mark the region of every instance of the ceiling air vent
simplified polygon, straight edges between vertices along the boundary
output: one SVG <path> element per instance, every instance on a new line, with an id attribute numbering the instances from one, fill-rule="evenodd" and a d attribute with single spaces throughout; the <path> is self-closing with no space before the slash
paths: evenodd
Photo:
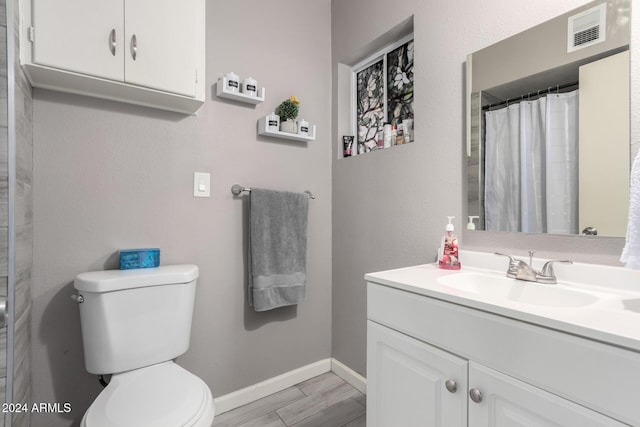
<path id="1" fill-rule="evenodd" d="M 572 16 L 568 17 L 568 38 L 567 51 L 571 52 L 605 41 L 606 37 L 606 2 L 599 5 Z"/>

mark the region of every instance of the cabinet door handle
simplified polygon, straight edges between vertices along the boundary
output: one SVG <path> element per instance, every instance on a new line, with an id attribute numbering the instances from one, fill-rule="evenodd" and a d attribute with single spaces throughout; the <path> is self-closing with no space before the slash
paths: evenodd
<path id="1" fill-rule="evenodd" d="M 136 60 L 137 56 L 137 38 L 135 34 L 131 37 L 130 47 L 131 51 L 131 55 L 134 61 Z"/>
<path id="2" fill-rule="evenodd" d="M 469 391 L 469 395 L 472 401 L 473 401 L 476 403 L 480 403 L 482 400 L 482 393 L 477 388 L 473 388 Z"/>
<path id="3" fill-rule="evenodd" d="M 453 380 L 450 379 L 445 381 L 445 386 L 447 390 L 451 393 L 456 393 L 457 389 L 457 383 Z"/>
<path id="4" fill-rule="evenodd" d="M 111 53 L 114 57 L 116 54 L 116 49 L 117 45 L 116 38 L 116 32 L 115 28 L 111 30 L 109 38 L 109 48 L 111 52 Z"/>

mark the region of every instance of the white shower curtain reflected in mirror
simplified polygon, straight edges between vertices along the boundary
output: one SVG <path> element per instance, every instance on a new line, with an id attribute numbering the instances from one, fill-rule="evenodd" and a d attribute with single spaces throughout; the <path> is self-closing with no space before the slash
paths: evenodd
<path id="1" fill-rule="evenodd" d="M 498 110 L 486 112 L 485 169 L 485 211 L 486 231 L 519 231 L 535 233 L 577 234 L 578 227 L 578 90 L 572 92 L 547 95 L 536 100 L 520 102 Z"/>

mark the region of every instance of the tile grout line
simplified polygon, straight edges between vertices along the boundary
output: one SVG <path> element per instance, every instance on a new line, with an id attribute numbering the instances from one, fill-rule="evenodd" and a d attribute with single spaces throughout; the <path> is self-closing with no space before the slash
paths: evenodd
<path id="1" fill-rule="evenodd" d="M 279 419 L 281 420 L 282 424 L 286 426 L 286 427 L 290 427 L 282 418 L 277 412 L 277 410 L 274 410 L 273 412 L 278 418 Z"/>

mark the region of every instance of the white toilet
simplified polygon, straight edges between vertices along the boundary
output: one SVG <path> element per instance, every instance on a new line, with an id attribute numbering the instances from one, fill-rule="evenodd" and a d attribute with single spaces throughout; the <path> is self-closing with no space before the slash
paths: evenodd
<path id="1" fill-rule="evenodd" d="M 186 352 L 189 345 L 196 284 L 199 273 L 196 265 L 176 265 L 145 269 L 97 271 L 79 274 L 73 286 L 79 291 L 75 297 L 79 305 L 86 371 L 95 374 L 113 374 L 110 382 L 87 410 L 81 422 L 81 427 L 210 427 L 214 417 L 213 399 L 208 386 L 199 378 L 173 362 L 174 358 Z"/>

